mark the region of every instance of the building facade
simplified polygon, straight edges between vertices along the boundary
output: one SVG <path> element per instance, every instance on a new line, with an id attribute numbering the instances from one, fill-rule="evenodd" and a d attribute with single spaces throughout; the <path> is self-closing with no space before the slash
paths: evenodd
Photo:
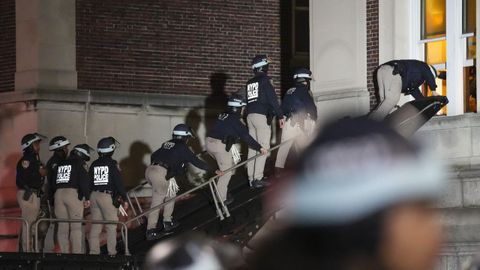
<path id="1" fill-rule="evenodd" d="M 171 129 L 178 123 L 187 122 L 199 135 L 198 143 L 191 146 L 197 151 L 202 151 L 205 132 L 228 94 L 240 90 L 251 75 L 250 60 L 257 53 L 266 53 L 272 61 L 271 75 L 279 95 L 291 85 L 291 71 L 298 66 L 309 66 L 315 75 L 312 87 L 321 120 L 333 115 L 363 115 L 376 105 L 371 73 L 378 64 L 394 59 L 420 59 L 434 65 L 439 70 L 447 71 L 447 81 L 438 81 L 439 91 L 451 100 L 444 110 L 417 133 L 419 138 L 426 138 L 428 147 L 438 151 L 439 158 L 449 161 L 458 168 L 439 204 L 449 231 L 449 241 L 438 269 L 456 269 L 480 247 L 480 222 L 476 208 L 480 206 L 480 197 L 476 192 L 480 186 L 480 176 L 474 169 L 480 162 L 480 120 L 476 113 L 480 106 L 476 99 L 478 89 L 476 63 L 478 53 L 476 48 L 480 9 L 474 0 L 293 0 L 200 1 L 192 0 L 170 1 L 80 0 L 4 0 L 0 3 L 0 164 L 0 208 L 16 207 L 15 190 L 15 165 L 21 154 L 19 141 L 24 134 L 37 131 L 50 137 L 62 134 L 75 144 L 86 142 L 93 146 L 103 136 L 113 136 L 122 143 L 116 154 L 127 186 L 133 186 L 141 180 L 150 153 L 171 137 Z M 49 154 L 45 143 L 40 157 L 46 162 Z M 405 96 L 401 102 L 409 101 Z"/>

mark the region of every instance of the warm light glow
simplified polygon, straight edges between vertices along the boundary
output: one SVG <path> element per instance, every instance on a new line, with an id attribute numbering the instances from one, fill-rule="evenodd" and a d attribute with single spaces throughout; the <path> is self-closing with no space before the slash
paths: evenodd
<path id="1" fill-rule="evenodd" d="M 441 64 L 446 63 L 446 40 L 440 40 L 442 41 L 429 42 L 425 44 L 425 58 L 427 63 L 430 64 Z"/>
<path id="2" fill-rule="evenodd" d="M 446 0 L 422 0 L 422 9 L 423 21 L 422 38 L 424 39 L 435 38 L 440 37 L 445 35 L 446 31 Z"/>

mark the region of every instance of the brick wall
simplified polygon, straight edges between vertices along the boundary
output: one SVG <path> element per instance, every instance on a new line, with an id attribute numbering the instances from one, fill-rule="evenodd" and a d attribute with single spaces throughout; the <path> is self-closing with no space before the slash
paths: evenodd
<path id="1" fill-rule="evenodd" d="M 15 25 L 15 0 L 1 0 L 0 3 L 0 69 L 0 92 L 9 91 L 14 91 L 14 79 L 16 67 L 16 58 L 15 54 L 16 48 L 15 38 L 16 40 Z"/>
<path id="2" fill-rule="evenodd" d="M 367 86 L 370 93 L 370 107 L 373 108 L 377 105 L 377 100 L 374 93 L 373 74 L 374 69 L 378 66 L 379 58 L 379 27 L 378 29 L 379 17 L 378 8 L 379 4 L 379 0 L 366 0 L 367 8 L 367 47 Z"/>
<path id="3" fill-rule="evenodd" d="M 240 89 L 251 75 L 250 60 L 256 53 L 266 53 L 272 61 L 270 74 L 280 90 L 280 0 L 247 0 L 243 1 L 229 0 L 186 0 L 168 1 L 146 0 L 139 1 L 123 0 L 76 0 L 78 88 L 83 89 L 119 90 L 181 94 L 209 95 L 213 88 L 221 92 L 224 87 L 227 93 Z"/>

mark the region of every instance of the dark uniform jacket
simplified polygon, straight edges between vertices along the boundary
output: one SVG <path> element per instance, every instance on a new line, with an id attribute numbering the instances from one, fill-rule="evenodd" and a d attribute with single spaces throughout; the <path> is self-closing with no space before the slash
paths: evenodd
<path id="1" fill-rule="evenodd" d="M 430 69 L 429 65 L 424 62 L 417 60 L 392 60 L 382 65 L 389 65 L 394 67 L 393 75 L 400 74 L 402 81 L 402 93 L 408 94 L 412 94 L 416 98 L 423 97 L 419 91 L 419 87 L 426 82 L 432 91 L 436 90 L 437 86 L 435 80 L 435 78 Z"/>
<path id="2" fill-rule="evenodd" d="M 17 164 L 16 173 L 17 171 L 16 178 L 16 185 L 18 189 L 24 189 L 22 190 L 30 189 L 34 189 L 40 191 L 44 183 L 44 180 L 39 171 L 42 165 L 38 157 L 34 152 L 30 150 L 25 150 L 24 154 Z"/>
<path id="3" fill-rule="evenodd" d="M 190 163 L 199 168 L 203 170 L 207 171 L 211 170 L 208 164 L 197 158 L 194 154 L 183 141 L 179 140 L 172 139 L 162 144 L 162 146 L 151 155 L 151 163 L 159 165 L 167 169 L 167 174 L 166 178 L 167 180 L 178 175 L 183 175 L 186 171 L 186 163 Z"/>
<path id="4" fill-rule="evenodd" d="M 261 145 L 251 136 L 249 135 L 247 127 L 241 122 L 239 114 L 235 113 L 221 113 L 218 117 L 211 132 L 206 136 L 220 140 L 224 143 L 228 145 L 230 143 L 237 143 L 239 138 L 240 139 L 247 143 L 249 147 L 258 151 L 261 149 Z"/>
<path id="5" fill-rule="evenodd" d="M 51 201 L 49 202 L 53 203 L 53 197 L 55 190 L 55 181 L 56 169 L 59 163 L 60 163 L 66 160 L 67 159 L 55 152 L 52 156 L 48 161 L 46 166 L 47 168 L 47 183 L 48 183 L 46 192 L 47 192 L 48 197 Z"/>
<path id="6" fill-rule="evenodd" d="M 80 158 L 76 156 L 71 156 L 64 161 L 59 163 L 57 166 L 55 173 L 53 177 L 54 181 L 54 190 L 65 188 L 73 188 L 78 190 L 78 199 L 81 200 L 84 198 L 89 201 L 90 193 L 90 184 L 88 176 L 87 165 L 85 161 Z"/>
<path id="7" fill-rule="evenodd" d="M 110 156 L 101 156 L 91 164 L 89 171 L 90 186 L 90 190 L 93 191 L 107 192 L 113 194 L 118 194 L 125 200 L 127 200 L 127 196 L 126 191 L 123 185 L 121 174 L 116 161 Z"/>
<path id="8" fill-rule="evenodd" d="M 314 102 L 313 98 L 310 94 L 308 88 L 304 84 L 298 83 L 295 87 L 291 88 L 286 92 L 282 101 L 282 105 L 281 106 L 284 113 L 287 118 L 291 117 L 294 113 L 308 113 L 313 121 L 317 119 L 317 108 Z"/>
<path id="9" fill-rule="evenodd" d="M 283 113 L 277 99 L 276 93 L 269 76 L 262 72 L 257 72 L 254 77 L 247 82 L 246 87 L 246 95 L 247 103 L 246 110 L 247 114 L 254 113 L 261 114 L 266 116 L 272 113 L 279 119 L 283 118 Z"/>

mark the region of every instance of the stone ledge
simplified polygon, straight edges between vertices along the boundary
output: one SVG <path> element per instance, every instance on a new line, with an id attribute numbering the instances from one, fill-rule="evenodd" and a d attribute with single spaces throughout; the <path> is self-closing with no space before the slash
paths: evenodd
<path id="1" fill-rule="evenodd" d="M 63 102 L 84 103 L 89 102 L 93 104 L 131 105 L 141 106 L 146 105 L 151 106 L 174 107 L 204 107 L 207 96 L 160 94 L 156 93 L 120 92 L 97 90 L 63 90 L 39 89 L 37 90 L 29 90 L 0 93 L 0 104 L 4 104 L 31 101 L 50 101 Z"/>
<path id="2" fill-rule="evenodd" d="M 361 88 L 357 88 L 359 89 L 342 89 L 327 91 L 314 92 L 313 94 L 314 96 L 314 100 L 317 102 L 332 100 L 351 98 L 364 97 L 368 97 L 370 93 L 366 90 L 368 89 Z"/>

